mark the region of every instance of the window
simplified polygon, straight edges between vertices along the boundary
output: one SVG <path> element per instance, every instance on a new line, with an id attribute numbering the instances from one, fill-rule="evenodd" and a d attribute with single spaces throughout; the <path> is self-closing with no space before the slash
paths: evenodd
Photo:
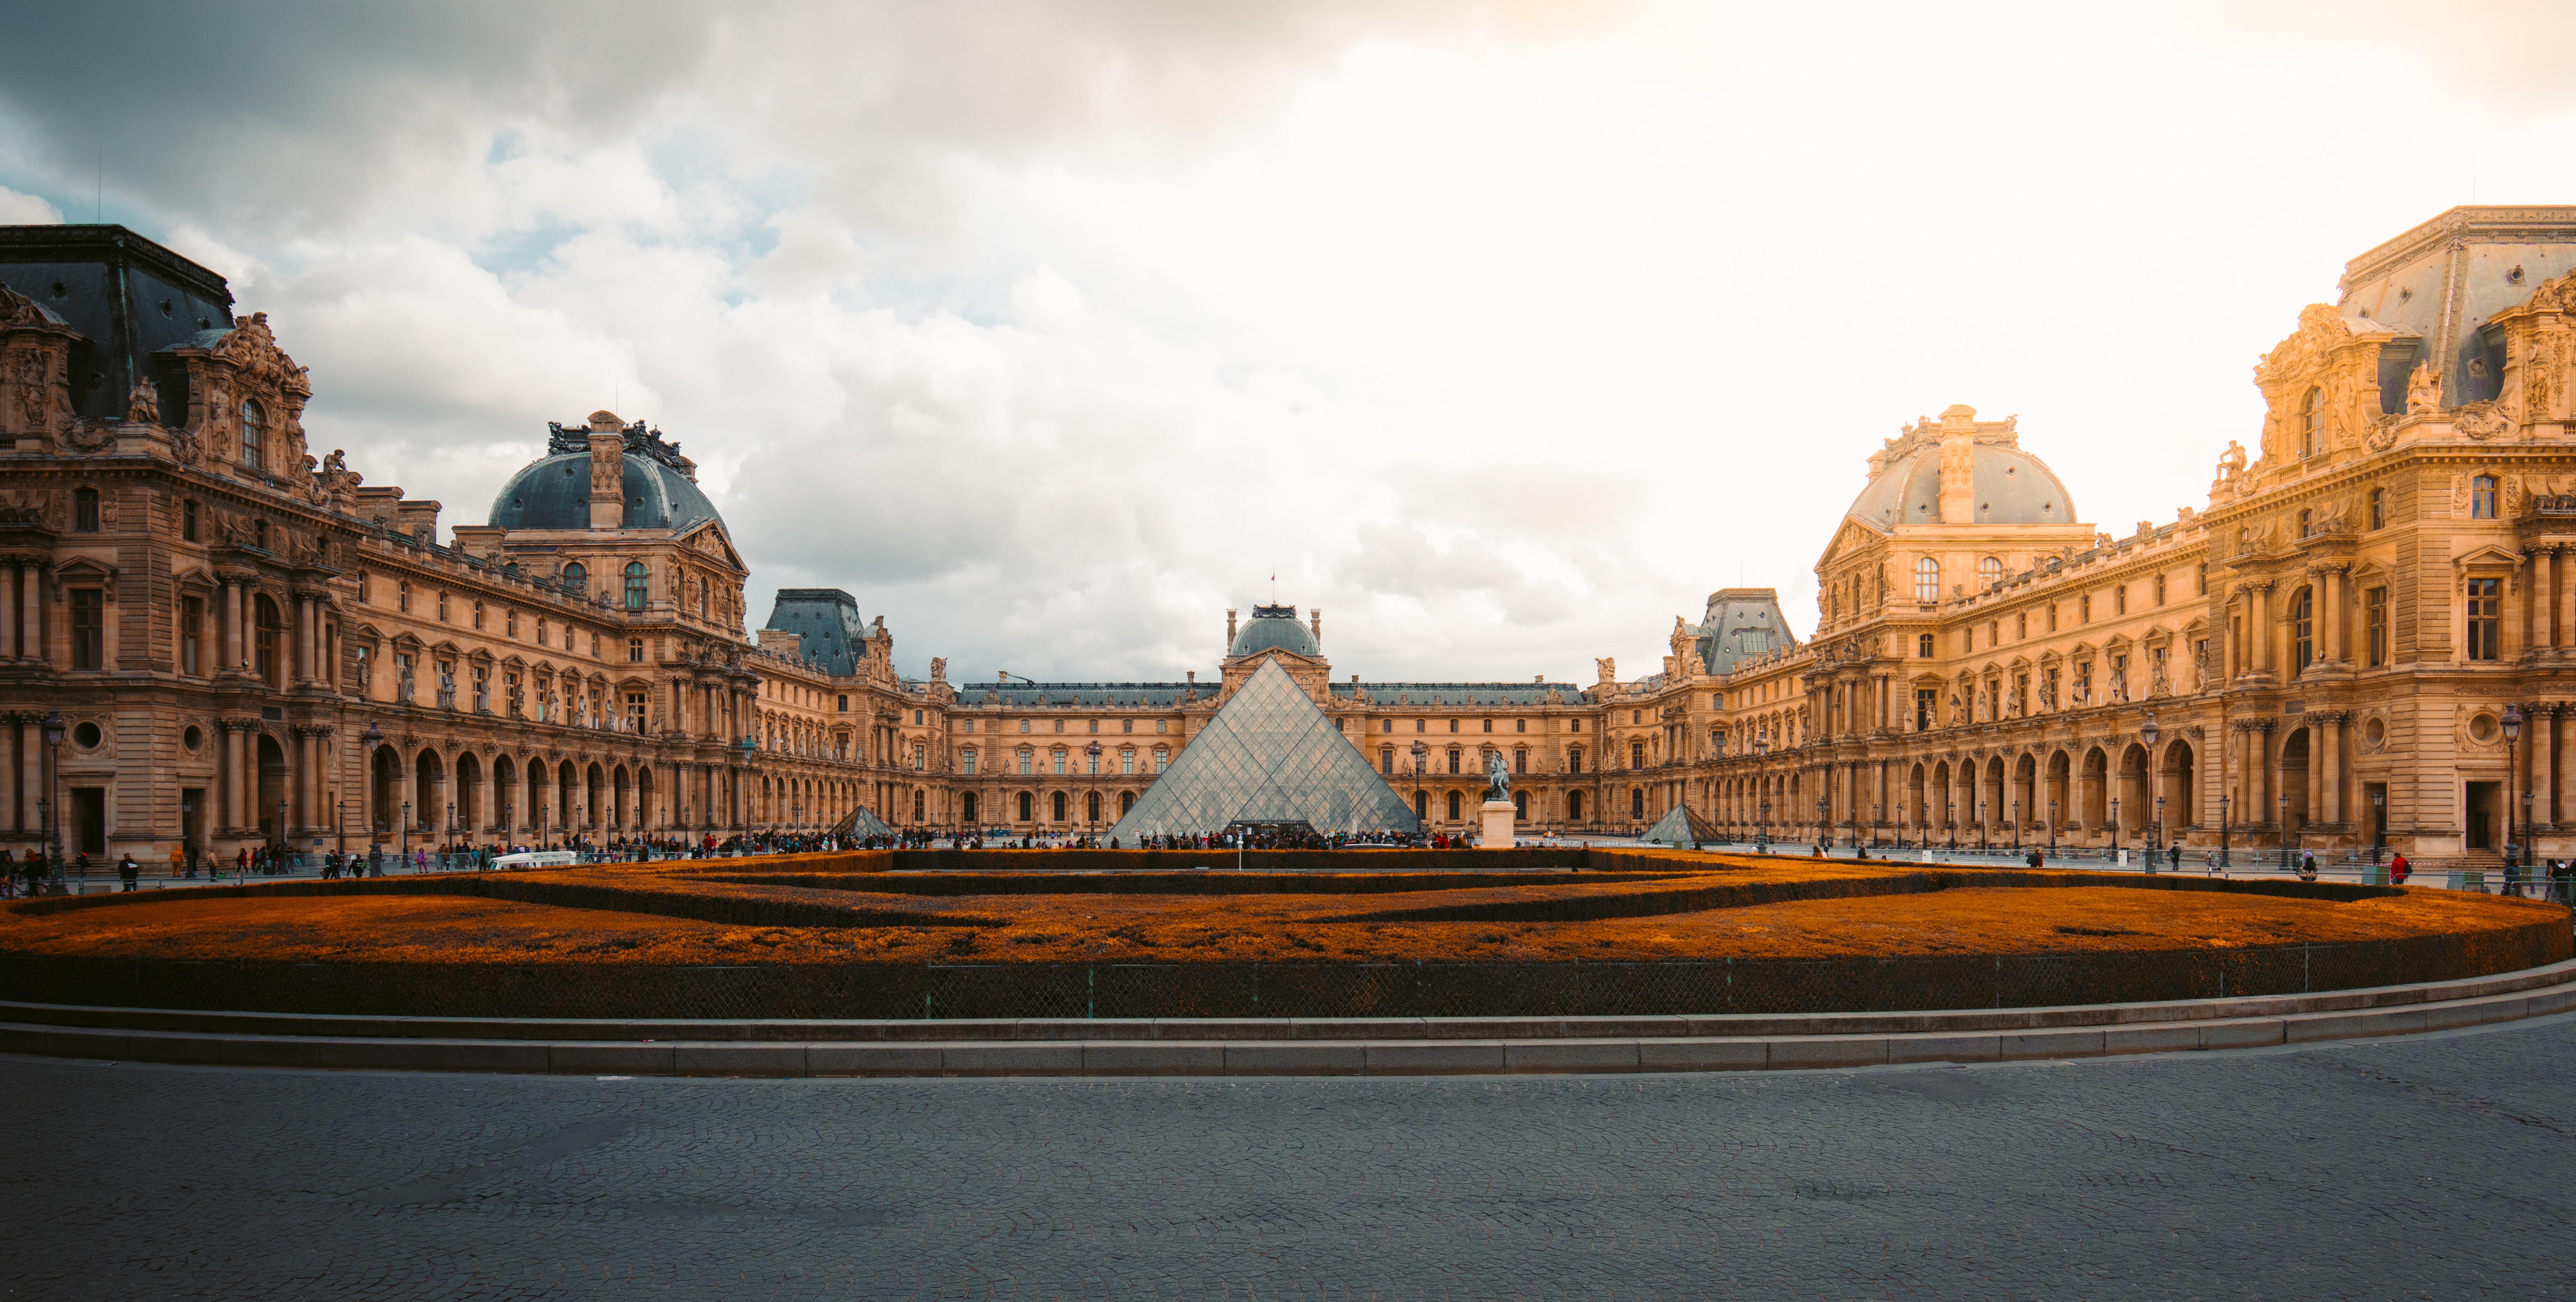
<path id="1" fill-rule="evenodd" d="M 1052 772 L 1057 775 L 1063 775 L 1067 773 L 1067 753 L 1060 749 L 1052 752 Z"/>
<path id="2" fill-rule="evenodd" d="M 2048 632 L 2056 632 L 2059 626 L 2058 605 L 2052 602 L 2046 609 L 2046 627 Z"/>
<path id="3" fill-rule="evenodd" d="M 2028 635 L 2028 619 L 2027 612 L 2017 612 L 2016 617 L 2016 640 L 2026 639 Z"/>
<path id="4" fill-rule="evenodd" d="M 1645 747 L 1643 741 L 1631 741 L 1630 761 L 1632 769 L 1641 769 L 1645 767 Z"/>
<path id="5" fill-rule="evenodd" d="M 1448 821 L 1458 821 L 1461 817 L 1461 793 L 1454 791 L 1447 793 L 1446 801 Z"/>
<path id="6" fill-rule="evenodd" d="M 1978 577 L 1981 585 L 1990 586 L 2000 583 L 2004 575 L 2004 563 L 1999 557 L 1987 556 L 1978 561 Z"/>
<path id="7" fill-rule="evenodd" d="M 913 711 L 914 718 L 913 721 L 916 726 L 924 724 L 924 711 L 917 709 Z M 1057 731 L 1061 731 L 1061 723 Z"/>
<path id="8" fill-rule="evenodd" d="M 1453 734 L 1459 732 L 1461 721 L 1455 718 L 1448 720 L 1448 730 Z"/>
<path id="9" fill-rule="evenodd" d="M 2304 458 L 2316 456 L 2323 451 L 2323 401 L 2321 388 L 2311 388 L 2303 397 L 2300 408 L 2300 456 Z"/>
<path id="10" fill-rule="evenodd" d="M 2314 587 L 2301 587 L 2293 599 L 2291 608 L 2294 672 L 2302 672 L 2314 662 Z"/>
<path id="11" fill-rule="evenodd" d="M 1033 821 L 1033 798 L 1031 793 L 1022 792 L 1017 795 L 1018 815 L 1018 821 L 1025 822 Z"/>
<path id="12" fill-rule="evenodd" d="M 916 770 L 926 770 L 926 746 L 916 742 L 912 751 L 912 767 Z"/>
<path id="13" fill-rule="evenodd" d="M 199 542 L 199 504 L 193 500 L 187 500 L 182 502 L 181 525 L 181 536 L 183 541 L 192 543 Z"/>
<path id="14" fill-rule="evenodd" d="M 241 411 L 241 463 L 255 471 L 263 466 L 262 456 L 263 414 L 256 401 L 244 401 Z"/>
<path id="15" fill-rule="evenodd" d="M 837 708 L 839 712 L 847 712 L 849 708 L 849 695 L 840 693 L 837 698 Z M 630 659 L 641 660 L 641 640 L 630 641 L 631 654 Z"/>
<path id="16" fill-rule="evenodd" d="M 1918 602 L 1929 603 L 1937 601 L 1939 594 L 1940 568 L 1936 558 L 1925 556 L 1917 559 L 1914 566 L 1915 598 Z"/>
<path id="17" fill-rule="evenodd" d="M 628 731 L 641 734 L 645 729 L 646 723 L 646 694 L 639 692 L 629 692 L 626 696 Z"/>
<path id="18" fill-rule="evenodd" d="M 1915 692 L 1915 730 L 1928 732 L 1933 727 L 1938 693 L 1938 688 L 1918 687 Z"/>
<path id="19" fill-rule="evenodd" d="M 1579 791 L 1567 793 L 1567 814 L 1569 821 L 1581 821 L 1583 814 L 1583 793 Z"/>
<path id="20" fill-rule="evenodd" d="M 1482 721 L 1482 731 L 1489 734 L 1494 731 L 1493 722 L 1490 718 Z"/>
<path id="21" fill-rule="evenodd" d="M 77 532 L 98 532 L 100 528 L 100 498 L 96 488 L 76 488 L 73 493 L 73 529 Z"/>
<path id="22" fill-rule="evenodd" d="M 2500 579 L 2476 578 L 2467 581 L 2467 659 L 2479 661 L 2500 660 Z"/>
<path id="23" fill-rule="evenodd" d="M 1528 771 L 1528 752 L 1526 748 L 1519 748 L 1514 752 L 1514 772 L 1525 775 Z"/>
<path id="24" fill-rule="evenodd" d="M 2383 585 L 2365 590 L 2364 597 L 2366 637 L 2366 666 L 2379 667 L 2388 664 L 2388 588 Z"/>
<path id="25" fill-rule="evenodd" d="M 1416 730 L 1418 734 L 1427 731 L 1427 720 L 1416 719 Z"/>
<path id="26" fill-rule="evenodd" d="M 1527 719 L 1515 719 L 1515 733 L 1525 733 L 1528 731 L 1527 726 Z"/>
<path id="27" fill-rule="evenodd" d="M 2113 593 L 2114 615 L 2127 613 L 2126 584 L 2114 586 Z"/>
<path id="28" fill-rule="evenodd" d="M 644 659 L 644 641 L 640 638 L 629 638 L 627 646 L 629 663 L 642 663 Z M 847 697 L 843 695 L 841 709 L 847 710 Z"/>
<path id="29" fill-rule="evenodd" d="M 1155 723 L 1155 733 L 1160 734 L 1167 733 L 1169 720 L 1158 719 Z"/>
<path id="30" fill-rule="evenodd" d="M 586 596 L 587 569 L 578 561 L 567 563 L 561 571 L 561 579 L 563 590 L 576 597 Z"/>
<path id="31" fill-rule="evenodd" d="M 1051 801 L 1053 821 L 1060 823 L 1067 822 L 1067 794 L 1062 792 L 1052 794 Z"/>
<path id="32" fill-rule="evenodd" d="M 2208 591 L 2208 566 L 2206 562 L 2196 564 L 2195 575 L 2195 595 L 2206 596 Z"/>
<path id="33" fill-rule="evenodd" d="M 411 610 L 411 599 L 410 588 L 407 580 L 398 581 L 397 594 L 397 606 L 399 611 L 407 613 Z"/>
<path id="34" fill-rule="evenodd" d="M 1122 733 L 1132 734 L 1134 731 L 1134 719 L 1121 719 L 1121 729 Z"/>
<path id="35" fill-rule="evenodd" d="M 1570 731 L 1576 733 L 1581 733 L 1583 729 L 1583 722 L 1580 718 L 1570 720 Z"/>
<path id="36" fill-rule="evenodd" d="M 2158 573 L 2153 580 L 2153 600 L 2155 605 L 2160 607 L 2166 604 L 2167 596 L 2167 580 L 2164 574 Z"/>
<path id="37" fill-rule="evenodd" d="M 549 644 L 549 637 L 548 622 L 543 616 L 536 620 L 535 640 L 538 645 L 544 646 Z"/>
<path id="38" fill-rule="evenodd" d="M 1918 635 L 1918 658 L 1933 658 L 1936 653 L 1935 638 L 1932 633 L 1926 632 Z"/>
<path id="39" fill-rule="evenodd" d="M 2079 596 L 2078 609 L 2079 623 L 2090 624 L 2092 601 L 2090 593 Z"/>
<path id="40" fill-rule="evenodd" d="M 182 673 L 194 676 L 203 675 L 203 627 L 205 615 L 205 602 L 203 598 L 190 597 L 181 599 L 180 668 Z"/>
<path id="41" fill-rule="evenodd" d="M 1136 773 L 1136 753 L 1132 750 L 1121 750 L 1120 755 L 1120 774 L 1131 776 Z"/>
<path id="42" fill-rule="evenodd" d="M 624 607 L 631 612 L 639 612 L 645 609 L 647 597 L 647 569 L 642 562 L 630 562 L 624 568 Z"/>
<path id="43" fill-rule="evenodd" d="M 2297 514 L 2296 520 L 2297 536 L 2303 539 L 2312 536 L 2314 530 L 2311 510 L 2302 508 Z"/>
<path id="44" fill-rule="evenodd" d="M 1032 730 L 1031 721 L 1023 718 L 1019 723 L 1018 731 L 1023 734 L 1029 734 Z"/>
<path id="45" fill-rule="evenodd" d="M 1569 775 L 1578 775 L 1582 774 L 1583 754 L 1581 747 L 1572 747 L 1567 751 L 1567 771 Z"/>
<path id="46" fill-rule="evenodd" d="M 1085 772 L 1090 775 L 1097 775 L 1100 771 L 1100 760 L 1098 755 L 1086 750 Z"/>
<path id="47" fill-rule="evenodd" d="M 478 600 L 473 603 L 472 612 L 472 627 L 478 631 L 485 628 L 485 607 L 482 601 Z"/>
<path id="48" fill-rule="evenodd" d="M 1451 748 L 1446 752 L 1447 766 L 1447 771 L 1452 774 L 1457 774 L 1461 772 L 1462 752 L 1456 748 Z"/>
<path id="49" fill-rule="evenodd" d="M 261 594 L 254 599 L 255 645 L 255 668 L 258 678 L 273 688 L 283 687 L 283 623 L 279 608 L 273 599 Z"/>
<path id="50" fill-rule="evenodd" d="M 1631 802 L 1632 806 L 1631 817 L 1635 820 L 1642 820 L 1645 815 L 1645 794 L 1643 788 L 1632 788 L 1631 795 Z"/>
<path id="51" fill-rule="evenodd" d="M 436 604 L 436 618 L 441 622 L 449 622 L 449 595 L 444 591 L 437 593 Z"/>
<path id="52" fill-rule="evenodd" d="M 1382 774 L 1391 775 L 1395 772 L 1394 765 L 1394 751 L 1391 747 L 1381 748 L 1379 759 Z"/>
<path id="53" fill-rule="evenodd" d="M 1963 654 L 1974 652 L 1973 627 L 1965 627 L 1960 630 L 1962 638 L 1961 647 Z"/>
<path id="54" fill-rule="evenodd" d="M 472 710 L 477 713 L 489 713 L 489 685 L 487 669 L 481 666 L 475 666 L 471 668 L 472 691 Z"/>
<path id="55" fill-rule="evenodd" d="M 2374 531 L 2386 527 L 2386 496 L 2384 488 L 2372 488 L 2368 494 L 2368 527 Z"/>
<path id="56" fill-rule="evenodd" d="M 2471 519 L 2496 519 L 2496 481 L 2492 476 L 2480 475 L 2471 480 Z"/>
<path id="57" fill-rule="evenodd" d="M 1017 771 L 1019 775 L 1031 775 L 1033 758 L 1030 752 L 1023 750 L 1017 754 Z"/>
<path id="58" fill-rule="evenodd" d="M 977 751 L 970 747 L 963 749 L 960 753 L 961 772 L 966 775 L 974 775 L 977 771 Z"/>
<path id="59" fill-rule="evenodd" d="M 1154 771 L 1158 774 L 1163 773 L 1168 765 L 1168 752 L 1158 748 L 1155 753 L 1154 760 Z"/>
<path id="60" fill-rule="evenodd" d="M 2000 645 L 2000 620 L 1990 620 L 1988 630 L 1990 647 Z"/>
<path id="61" fill-rule="evenodd" d="M 1097 734 L 1100 730 L 1100 720 L 1094 719 L 1088 721 L 1087 731 L 1093 734 Z"/>
<path id="62" fill-rule="evenodd" d="M 72 668 L 76 670 L 98 670 L 103 668 L 103 590 L 98 588 L 74 588 L 69 591 Z M 269 654 L 269 642 L 262 642 L 262 656 Z M 273 606 L 263 597 L 260 601 L 273 611 Z"/>

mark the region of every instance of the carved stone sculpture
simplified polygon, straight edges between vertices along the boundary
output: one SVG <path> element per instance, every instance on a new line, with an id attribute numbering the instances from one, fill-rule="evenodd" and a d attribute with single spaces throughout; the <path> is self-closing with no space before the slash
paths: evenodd
<path id="1" fill-rule="evenodd" d="M 160 421 L 159 391 L 148 378 L 138 378 L 129 392 L 126 423 L 133 425 L 158 425 Z"/>
<path id="2" fill-rule="evenodd" d="M 2428 361 L 2417 365 L 2410 376 L 2406 399 L 2406 409 L 2409 414 L 2428 414 L 2441 410 L 2442 373 Z"/>
<path id="3" fill-rule="evenodd" d="M 1510 777 L 1508 767 L 1501 752 L 1496 751 L 1489 754 L 1486 774 L 1488 783 L 1484 798 L 1488 802 L 1509 800 Z"/>

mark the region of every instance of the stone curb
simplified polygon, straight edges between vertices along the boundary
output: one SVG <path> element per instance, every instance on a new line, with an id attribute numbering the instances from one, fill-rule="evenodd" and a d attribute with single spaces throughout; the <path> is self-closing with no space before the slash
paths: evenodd
<path id="1" fill-rule="evenodd" d="M 1267 1039 L 960 1039 L 905 1041 L 608 1040 L 238 1033 L 0 1021 L 0 1052 L 102 1060 L 231 1066 L 543 1074 L 787 1077 L 1475 1075 L 1792 1070 L 1917 1063 L 2051 1060 L 2252 1047 L 2407 1034 L 2516 1020 L 2576 1009 L 2576 962 L 2505 977 L 2419 988 L 2447 992 L 2500 984 L 2516 988 L 2449 998 L 2382 1001 L 2377 1007 L 2343 1007 L 2335 996 L 2233 1001 L 2228 1016 L 2188 1020 L 2152 1017 L 2092 1026 L 2044 1026 L 1982 1034 L 1963 1028 L 1877 1034 L 1513 1036 L 1481 1039 L 1395 1035 L 1419 1025 L 1410 1019 L 1343 1023 L 1339 1040 L 1287 1033 Z M 2512 979 L 2549 973 L 2541 984 Z M 1714 1019 L 1672 1019 L 1694 1026 Z"/>
<path id="2" fill-rule="evenodd" d="M 950 1043 L 1077 1041 L 1506 1041 L 1987 1034 L 1991 1037 L 2075 1028 L 2230 1021 L 2407 1007 L 2547 989 L 2576 982 L 2576 960 L 2536 968 L 2443 982 L 2301 994 L 2158 1002 L 1910 1012 L 1513 1018 L 824 1020 L 549 1019 L 365 1016 L 78 1006 L 0 1000 L 0 1022 L 137 1031 L 361 1039 L 504 1040 L 635 1042 Z"/>

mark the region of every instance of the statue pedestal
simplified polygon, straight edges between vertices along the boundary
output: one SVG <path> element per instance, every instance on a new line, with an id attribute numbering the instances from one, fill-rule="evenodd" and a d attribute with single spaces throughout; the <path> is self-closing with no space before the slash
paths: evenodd
<path id="1" fill-rule="evenodd" d="M 1509 800 L 1488 800 L 1481 805 L 1480 835 L 1478 843 L 1480 848 L 1513 848 L 1517 806 Z"/>

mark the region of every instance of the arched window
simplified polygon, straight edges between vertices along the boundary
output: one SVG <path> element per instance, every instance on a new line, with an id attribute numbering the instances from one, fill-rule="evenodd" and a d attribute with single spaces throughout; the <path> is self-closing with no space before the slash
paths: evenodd
<path id="1" fill-rule="evenodd" d="M 1515 806 L 1515 818 L 1519 821 L 1526 821 L 1528 817 L 1528 794 L 1525 790 L 1513 792 L 1513 802 Z"/>
<path id="2" fill-rule="evenodd" d="M 1451 821 L 1458 821 L 1461 817 L 1461 793 L 1452 791 L 1447 794 L 1447 818 Z"/>
<path id="3" fill-rule="evenodd" d="M 1052 795 L 1051 801 L 1053 822 L 1062 823 L 1067 822 L 1067 794 L 1062 792 L 1057 792 Z"/>
<path id="4" fill-rule="evenodd" d="M 1935 656 L 1936 650 L 1935 635 L 1929 632 L 1918 634 L 1918 658 L 1931 658 Z"/>
<path id="5" fill-rule="evenodd" d="M 2496 519 L 2496 481 L 2492 476 L 2480 475 L 2471 480 L 2471 517 L 2477 519 Z"/>
<path id="6" fill-rule="evenodd" d="M 2004 565 L 2000 557 L 1988 556 L 1978 560 L 1978 573 L 1980 585 L 1990 586 L 2001 582 L 2004 576 Z"/>
<path id="7" fill-rule="evenodd" d="M 916 790 L 913 794 L 912 822 L 919 823 L 925 820 L 926 797 L 924 791 Z"/>
<path id="8" fill-rule="evenodd" d="M 630 562 L 624 568 L 624 606 L 628 611 L 639 612 L 645 609 L 647 597 L 647 569 L 642 562 Z"/>
<path id="9" fill-rule="evenodd" d="M 1583 816 L 1583 794 L 1580 790 L 1567 793 L 1567 816 L 1569 821 L 1580 822 Z"/>
<path id="10" fill-rule="evenodd" d="M 2293 600 L 2291 612 L 2294 648 L 2294 672 L 2303 671 L 2314 662 L 2314 587 L 2302 587 Z"/>
<path id="11" fill-rule="evenodd" d="M 1632 808 L 1631 817 L 1635 820 L 1642 820 L 1645 815 L 1645 791 L 1641 788 L 1632 788 Z"/>
<path id="12" fill-rule="evenodd" d="M 2298 537 L 2303 538 L 2311 536 L 2314 531 L 2311 509 L 2301 509 L 2297 514 L 2296 520 Z"/>
<path id="13" fill-rule="evenodd" d="M 1918 602 L 1929 603 L 1939 600 L 1940 568 L 1937 559 L 1926 556 L 1917 559 L 1914 566 L 1915 586 L 1915 598 Z"/>
<path id="14" fill-rule="evenodd" d="M 1033 801 L 1032 794 L 1027 792 L 1020 792 L 1017 797 L 1018 815 L 1018 821 L 1023 822 L 1032 821 L 1033 811 Z"/>
<path id="15" fill-rule="evenodd" d="M 2311 388 L 2303 397 L 2300 409 L 2301 457 L 2311 457 L 2323 452 L 2323 401 L 2321 388 Z"/>
<path id="16" fill-rule="evenodd" d="M 1428 816 L 1427 793 L 1416 791 L 1414 801 L 1417 820 L 1427 820 Z"/>
<path id="17" fill-rule="evenodd" d="M 576 561 L 565 564 L 561 573 L 562 584 L 565 591 L 576 596 L 586 595 L 587 576 L 585 565 Z"/>
<path id="18" fill-rule="evenodd" d="M 1119 800 L 1121 817 L 1132 811 L 1136 797 L 1134 792 L 1121 792 Z"/>
<path id="19" fill-rule="evenodd" d="M 1097 824 L 1101 819 L 1102 806 L 1100 797 L 1097 792 L 1087 793 L 1086 801 L 1087 821 Z"/>
<path id="20" fill-rule="evenodd" d="M 241 464 L 253 469 L 262 469 L 263 414 L 257 402 L 245 400 L 241 409 Z"/>

